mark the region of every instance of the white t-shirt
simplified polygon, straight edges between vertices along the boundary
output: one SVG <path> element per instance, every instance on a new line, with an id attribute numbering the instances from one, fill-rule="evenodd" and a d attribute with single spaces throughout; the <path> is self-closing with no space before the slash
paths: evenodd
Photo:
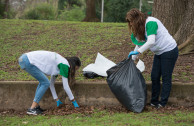
<path id="1" fill-rule="evenodd" d="M 176 41 L 174 39 L 169 33 L 168 31 L 160 21 L 156 18 L 152 17 L 148 17 L 146 20 L 145 27 L 145 37 L 149 40 L 149 36 L 151 35 L 155 35 L 155 41 L 153 42 L 150 41 L 151 43 L 151 45 L 147 44 L 140 45 L 136 44 L 137 45 L 135 49 L 142 53 L 146 48 L 146 46 L 150 48 L 149 49 L 157 55 L 160 55 L 165 52 L 173 50 L 177 45 Z M 142 43 L 138 42 L 137 38 L 134 38 L 133 34 L 132 36 L 132 41 L 133 43 L 137 43 L 141 44 Z M 146 44 L 148 42 L 147 40 Z"/>
<path id="2" fill-rule="evenodd" d="M 72 99 L 73 101 L 74 97 L 69 86 L 67 77 L 68 75 L 68 71 L 67 71 L 70 66 L 68 62 L 65 58 L 58 54 L 54 52 L 46 51 L 31 51 L 33 52 L 26 53 L 29 60 L 31 64 L 35 65 L 37 67 L 44 73 L 51 76 L 50 85 L 50 89 L 54 99 L 57 99 L 58 97 L 56 93 L 56 91 L 54 85 L 56 79 L 55 75 L 61 74 L 62 76 L 62 80 L 64 89 L 68 96 L 71 101 Z M 60 66 L 60 70 L 59 68 Z"/>
<path id="3" fill-rule="evenodd" d="M 161 21 L 156 18 L 152 17 L 148 17 L 146 20 L 146 24 L 151 21 L 156 22 L 158 26 L 158 27 L 157 31 L 154 45 L 149 49 L 157 55 L 159 55 L 165 52 L 173 50 L 177 45 L 176 41 L 174 39 L 169 33 L 168 31 L 161 22 Z M 146 36 L 147 38 L 147 30 L 148 30 L 147 28 L 145 34 Z"/>
<path id="4" fill-rule="evenodd" d="M 31 51 L 33 52 L 26 53 L 29 60 L 31 64 L 35 65 L 37 67 L 44 73 L 47 75 L 57 75 L 61 72 L 60 71 L 58 67 L 59 64 L 61 63 L 66 65 L 69 66 L 69 64 L 67 60 L 65 58 L 58 54 L 54 52 L 46 51 Z"/>

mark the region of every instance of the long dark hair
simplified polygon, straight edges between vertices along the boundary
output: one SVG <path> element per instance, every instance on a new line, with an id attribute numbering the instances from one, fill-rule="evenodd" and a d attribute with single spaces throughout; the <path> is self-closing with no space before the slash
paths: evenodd
<path id="1" fill-rule="evenodd" d="M 130 33 L 131 31 L 134 35 L 136 37 L 140 40 L 145 40 L 145 23 L 148 16 L 137 9 L 135 8 L 132 9 L 127 13 L 126 18 L 127 23 L 128 21 L 128 27 Z M 131 27 L 130 22 L 134 23 L 133 24 Z"/>
<path id="2" fill-rule="evenodd" d="M 81 62 L 79 58 L 77 57 L 65 57 L 67 60 L 70 66 L 68 76 L 68 82 L 70 86 L 73 86 L 75 82 L 75 75 L 76 71 L 75 67 L 77 66 L 80 67 L 81 66 Z"/>

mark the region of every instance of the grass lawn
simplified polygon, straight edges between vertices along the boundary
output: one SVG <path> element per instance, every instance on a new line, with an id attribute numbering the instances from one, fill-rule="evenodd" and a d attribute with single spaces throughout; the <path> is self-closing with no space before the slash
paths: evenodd
<path id="1" fill-rule="evenodd" d="M 136 126 L 186 126 L 190 126 L 194 125 L 194 112 L 184 111 L 180 111 L 178 110 L 170 112 L 159 112 L 155 110 L 156 111 L 148 112 L 144 112 L 139 114 L 130 112 L 129 113 L 121 112 L 111 113 L 107 111 L 97 111 L 92 114 L 85 115 L 83 114 L 74 114 L 62 116 L 51 115 L 41 116 L 21 116 L 23 117 L 15 116 L 0 116 L 0 125 L 4 126 L 7 125 L 11 126 L 14 125 L 20 126 L 24 125 L 33 126 L 96 126 L 100 125 L 113 126 L 131 126 L 129 125 Z"/>
<path id="2" fill-rule="evenodd" d="M 127 29 L 126 24 L 122 23 L 87 23 L 75 22 L 53 21 L 46 21 L 24 20 L 2 20 L 1 18 L 0 23 L 0 59 L 1 59 L 0 66 L 0 80 L 35 80 L 25 72 L 20 69 L 18 63 L 18 59 L 20 55 L 26 52 L 37 50 L 47 50 L 57 52 L 65 57 L 76 56 L 80 57 L 82 64 L 81 70 L 79 69 L 77 77 L 78 80 L 83 80 L 82 69 L 87 65 L 94 62 L 98 52 L 99 52 L 106 57 L 116 62 L 120 61 L 127 57 L 127 55 L 130 50 L 129 37 Z M 127 52 L 123 52 L 124 48 L 127 48 Z M 120 56 L 122 50 L 122 55 L 118 60 L 118 55 Z"/>
<path id="3" fill-rule="evenodd" d="M 20 55 L 26 52 L 37 50 L 45 50 L 57 52 L 65 57 L 76 56 L 80 57 L 82 64 L 76 76 L 76 80 L 85 80 L 82 73 L 82 69 L 89 64 L 94 62 L 98 52 L 114 62 L 117 63 L 126 58 L 129 52 L 133 50 L 134 46 L 131 42 L 126 23 L 93 23 L 75 22 L 53 21 L 17 20 L 0 19 L 0 81 L 15 81 L 36 80 L 24 71 L 21 70 L 18 64 L 18 59 Z M 147 126 L 154 125 L 169 126 L 178 125 L 182 126 L 189 125 L 194 125 L 194 111 L 184 111 L 180 110 L 168 111 L 163 112 L 154 110 L 152 111 L 146 111 L 139 114 L 128 112 L 115 112 L 113 113 L 105 110 L 101 111 L 96 110 L 93 114 L 78 114 L 76 113 L 62 116 L 56 115 L 31 116 L 21 115 L 23 116 L 15 115 L 0 115 L 0 126 L 23 125 L 57 126 L 72 125 L 86 125 L 90 126 L 95 125 L 110 125 L 121 126 L 130 125 Z M 173 81 L 186 82 L 194 82 L 193 74 L 194 75 L 194 55 L 187 55 L 185 56 L 179 56 L 173 75 Z M 142 56 L 146 67 L 146 69 L 143 74 L 146 80 L 149 82 L 153 56 L 153 54 L 149 51 Z M 90 81 L 106 80 L 104 78 L 97 78 L 89 80 Z"/>
<path id="4" fill-rule="evenodd" d="M 134 49 L 134 45 L 131 42 L 126 23 L 96 23 L 76 22 L 54 21 L 50 21 L 44 20 L 40 21 L 34 20 L 20 20 L 0 19 L 0 73 L 0 81 L 7 81 L 36 80 L 24 71 L 21 70 L 18 64 L 18 59 L 20 55 L 26 52 L 37 50 L 45 50 L 57 52 L 65 57 L 76 56 L 80 57 L 82 62 L 82 66 L 77 73 L 76 80 L 85 80 L 82 73 L 82 69 L 90 63 L 94 63 L 98 52 L 99 52 L 104 56 L 116 63 L 120 62 L 128 56 L 128 53 Z M 173 81 L 192 82 L 194 81 L 193 75 L 194 67 L 190 67 L 194 65 L 194 55 L 187 55 L 185 56 L 179 56 L 173 75 Z M 150 76 L 152 64 L 153 56 L 152 52 L 148 51 L 141 56 L 144 57 L 140 59 L 145 62 L 146 69 L 143 73 L 144 77 L 147 81 L 150 81 Z M 89 81 L 103 80 L 101 78 L 97 78 Z"/>

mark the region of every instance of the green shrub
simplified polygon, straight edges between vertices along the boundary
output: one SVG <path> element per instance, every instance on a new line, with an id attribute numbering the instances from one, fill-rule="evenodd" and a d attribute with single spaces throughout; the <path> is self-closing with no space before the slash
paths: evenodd
<path id="1" fill-rule="evenodd" d="M 131 9 L 134 8 L 139 8 L 139 2 L 141 1 L 137 0 L 105 0 L 104 3 L 104 22 L 125 22 L 126 13 Z M 151 12 L 152 10 L 152 5 L 147 3 L 150 0 L 142 0 L 143 5 L 142 6 L 142 10 L 140 10 L 144 13 Z M 101 1 L 96 1 L 96 13 L 98 18 L 101 18 Z"/>
<path id="2" fill-rule="evenodd" d="M 78 6 L 74 6 L 73 8 L 69 10 L 67 9 L 66 8 L 63 12 L 62 10 L 59 16 L 58 15 L 58 20 L 73 21 L 82 21 L 85 16 L 85 14 L 83 10 L 79 7 Z"/>
<path id="3" fill-rule="evenodd" d="M 4 18 L 11 19 L 15 18 L 16 13 L 10 6 L 9 4 L 7 12 L 5 8 L 6 4 L 5 1 L 2 1 L 0 0 L 0 19 Z"/>
<path id="4" fill-rule="evenodd" d="M 83 1 L 85 4 L 85 1 L 83 0 L 58 0 L 58 10 L 64 10 L 68 5 L 68 7 L 79 6 L 79 7 L 83 6 Z"/>
<path id="5" fill-rule="evenodd" d="M 43 20 L 51 20 L 55 19 L 55 13 L 56 15 L 54 7 L 51 5 L 46 3 L 42 3 L 44 4 L 41 4 L 36 7 L 32 9 L 31 9 L 25 13 L 25 18 L 28 19 Z"/>
<path id="6" fill-rule="evenodd" d="M 133 8 L 137 6 L 138 5 L 138 1 L 130 0 L 112 0 L 108 2 L 107 5 L 109 8 L 108 7 L 107 12 L 104 18 L 105 22 L 107 21 L 108 22 L 125 22 L 126 13 L 131 9 L 129 8 Z"/>
<path id="7" fill-rule="evenodd" d="M 6 18 L 10 19 L 14 19 L 16 14 L 17 13 L 13 10 L 11 9 L 10 8 L 8 12 L 4 12 L 4 15 L 6 15 Z"/>
<path id="8" fill-rule="evenodd" d="M 5 6 L 4 8 L 4 3 L 0 0 L 0 19 L 3 18 L 4 12 Z"/>

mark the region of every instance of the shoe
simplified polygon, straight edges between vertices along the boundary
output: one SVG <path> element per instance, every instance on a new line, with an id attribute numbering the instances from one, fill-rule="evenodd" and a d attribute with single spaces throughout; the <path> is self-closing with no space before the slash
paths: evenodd
<path id="1" fill-rule="evenodd" d="M 156 107 L 157 109 L 164 108 L 164 106 L 160 104 L 159 103 Z"/>
<path id="2" fill-rule="evenodd" d="M 32 115 L 38 115 L 43 113 L 38 109 L 35 108 L 31 109 L 32 108 L 28 109 L 27 114 Z"/>
<path id="3" fill-rule="evenodd" d="M 45 110 L 41 108 L 39 107 L 41 106 L 37 106 L 36 108 L 35 106 L 35 109 L 40 110 L 42 112 L 46 111 Z"/>
<path id="4" fill-rule="evenodd" d="M 150 102 L 150 106 L 155 107 L 158 105 L 151 103 Z"/>

